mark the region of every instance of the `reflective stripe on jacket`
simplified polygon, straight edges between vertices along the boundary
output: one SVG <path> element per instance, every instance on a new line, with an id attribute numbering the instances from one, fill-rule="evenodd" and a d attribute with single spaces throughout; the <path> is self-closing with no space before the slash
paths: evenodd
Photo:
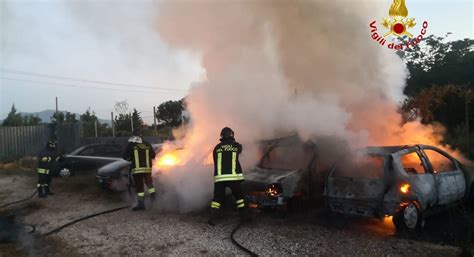
<path id="1" fill-rule="evenodd" d="M 132 174 L 143 173 L 148 173 L 152 171 L 152 161 L 155 156 L 155 152 L 150 144 L 146 142 L 140 143 L 134 142 L 130 142 L 127 146 L 125 153 L 123 158 L 126 160 L 131 161 L 131 170 Z"/>
<path id="2" fill-rule="evenodd" d="M 239 160 L 239 155 L 242 151 L 242 147 L 239 143 L 234 140 L 227 140 L 220 143 L 215 147 L 213 152 L 214 166 L 214 178 L 215 182 L 228 181 L 234 181 L 243 180 L 244 178 Z"/>

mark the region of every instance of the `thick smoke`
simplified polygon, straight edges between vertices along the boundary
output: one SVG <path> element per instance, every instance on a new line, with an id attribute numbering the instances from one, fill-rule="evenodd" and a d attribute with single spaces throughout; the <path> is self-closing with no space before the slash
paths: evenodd
<path id="1" fill-rule="evenodd" d="M 188 1 L 158 4 L 159 16 L 156 25 L 161 36 L 171 47 L 195 51 L 202 55 L 202 64 L 207 76 L 203 81 L 193 88 L 186 100 L 192 119 L 191 124 L 184 140 L 184 147 L 187 153 L 185 159 L 199 159 L 211 150 L 218 141 L 219 130 L 228 125 L 235 130 L 237 140 L 244 144 L 243 162 L 246 169 L 254 164 L 256 160 L 254 141 L 271 138 L 294 131 L 304 139 L 329 136 L 347 140 L 353 147 L 371 144 L 395 144 L 426 143 L 411 137 L 411 130 L 432 136 L 433 128 L 414 123 L 402 126 L 402 119 L 398 111 L 399 102 L 404 99 L 402 93 L 407 72 L 401 59 L 393 52 L 371 40 L 368 25 L 371 20 L 385 15 L 376 12 L 370 2 L 354 1 L 294 1 L 216 1 L 192 2 Z M 174 184 L 177 201 L 188 207 L 185 211 L 206 204 L 210 199 L 212 188 L 212 168 L 199 165 L 186 165 L 177 170 L 163 174 L 159 178 Z"/>

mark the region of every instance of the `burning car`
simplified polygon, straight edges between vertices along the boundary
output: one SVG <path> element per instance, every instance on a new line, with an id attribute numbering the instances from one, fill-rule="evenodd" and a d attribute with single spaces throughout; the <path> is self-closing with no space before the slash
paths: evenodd
<path id="1" fill-rule="evenodd" d="M 459 161 L 446 152 L 436 147 L 425 145 L 415 145 L 411 146 L 368 147 L 359 151 L 353 156 L 345 159 L 335 165 L 330 171 L 327 178 L 324 195 L 332 212 L 364 216 L 381 217 L 393 216 L 392 220 L 397 229 L 406 229 L 413 230 L 422 226 L 425 217 L 450 207 L 467 199 L 473 187 L 472 176 L 462 169 Z"/>
<path id="2" fill-rule="evenodd" d="M 270 209 L 275 209 L 279 208 L 288 209 L 297 209 L 304 199 L 310 198 L 312 194 L 314 177 L 316 166 L 316 146 L 311 142 L 303 143 L 296 135 L 284 138 L 272 140 L 263 143 L 262 157 L 255 168 L 245 172 L 245 180 L 242 184 L 243 189 L 246 194 L 247 201 L 249 208 Z"/>

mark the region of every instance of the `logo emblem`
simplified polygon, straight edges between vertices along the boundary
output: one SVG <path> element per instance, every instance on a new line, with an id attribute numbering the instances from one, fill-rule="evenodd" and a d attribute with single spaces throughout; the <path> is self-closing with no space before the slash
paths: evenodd
<path id="1" fill-rule="evenodd" d="M 390 18 L 384 18 L 381 25 L 390 31 L 383 34 L 379 34 L 378 31 L 377 23 L 374 19 L 369 25 L 371 38 L 381 46 L 385 46 L 388 48 L 396 51 L 403 50 L 416 46 L 423 38 L 427 32 L 428 25 L 428 21 L 423 21 L 419 34 L 415 37 L 407 30 L 414 28 L 417 24 L 414 18 L 408 17 L 408 10 L 405 3 L 405 0 L 393 0 L 393 2 L 389 9 L 389 14 Z M 392 34 L 392 39 L 386 38 Z"/>
<path id="2" fill-rule="evenodd" d="M 394 0 L 389 10 L 389 14 L 390 18 L 384 18 L 382 25 L 386 28 L 391 30 L 384 35 L 384 38 L 392 34 L 396 36 L 408 36 L 409 38 L 413 38 L 412 34 L 408 32 L 408 28 L 413 28 L 416 24 L 414 18 L 407 18 L 408 14 L 408 10 L 405 4 L 405 0 Z"/>

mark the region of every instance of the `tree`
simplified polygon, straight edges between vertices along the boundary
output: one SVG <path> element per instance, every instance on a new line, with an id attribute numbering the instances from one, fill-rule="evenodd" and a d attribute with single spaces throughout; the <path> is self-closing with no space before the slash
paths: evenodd
<path id="1" fill-rule="evenodd" d="M 26 115 L 24 116 L 23 117 L 23 124 L 29 126 L 27 125 L 32 126 L 39 125 L 41 123 L 41 119 L 37 116 L 31 115 Z"/>
<path id="2" fill-rule="evenodd" d="M 439 37 L 431 35 L 426 38 L 417 46 L 398 52 L 405 61 L 410 74 L 407 80 L 407 85 L 404 91 L 408 97 L 405 101 L 402 108 L 407 120 L 420 119 L 424 123 L 430 123 L 437 122 L 443 124 L 446 128 L 445 142 L 463 151 L 469 158 L 474 152 L 470 147 L 470 137 L 472 130 L 474 107 L 472 103 L 474 96 L 474 77 L 472 73 L 474 69 L 474 40 L 467 39 L 445 42 L 446 37 Z"/>
<path id="3" fill-rule="evenodd" d="M 184 103 L 184 99 L 177 101 L 168 101 L 163 103 L 159 105 L 155 114 L 157 119 L 158 126 L 162 128 L 163 127 L 175 127 L 181 125 L 183 121 L 183 112 L 185 109 Z"/>
<path id="4" fill-rule="evenodd" d="M 24 125 L 24 121 L 21 114 L 17 112 L 16 107 L 15 109 L 14 103 L 11 108 L 11 110 L 2 124 L 4 126 L 20 126 Z"/>
<path id="5" fill-rule="evenodd" d="M 144 122 L 143 121 L 142 116 L 141 118 L 141 114 L 142 113 L 138 112 L 135 108 L 132 114 L 133 124 L 134 128 L 139 128 L 143 127 Z"/>
<path id="6" fill-rule="evenodd" d="M 96 123 L 97 125 L 97 129 L 101 128 L 101 125 L 98 119 L 93 111 L 92 112 L 90 108 L 88 108 L 85 113 L 80 116 L 82 132 L 83 137 L 93 137 L 96 135 L 95 133 Z"/>
<path id="7" fill-rule="evenodd" d="M 407 80 L 407 85 L 404 91 L 407 96 L 414 96 L 425 88 L 429 88 L 433 85 L 446 85 L 450 84 L 461 85 L 466 85 L 470 87 L 474 86 L 474 76 L 471 74 L 474 69 L 474 39 L 465 39 L 454 41 L 444 42 L 448 35 L 441 37 L 430 35 L 424 39 L 421 43 L 413 47 L 397 52 L 405 61 L 410 74 Z"/>

